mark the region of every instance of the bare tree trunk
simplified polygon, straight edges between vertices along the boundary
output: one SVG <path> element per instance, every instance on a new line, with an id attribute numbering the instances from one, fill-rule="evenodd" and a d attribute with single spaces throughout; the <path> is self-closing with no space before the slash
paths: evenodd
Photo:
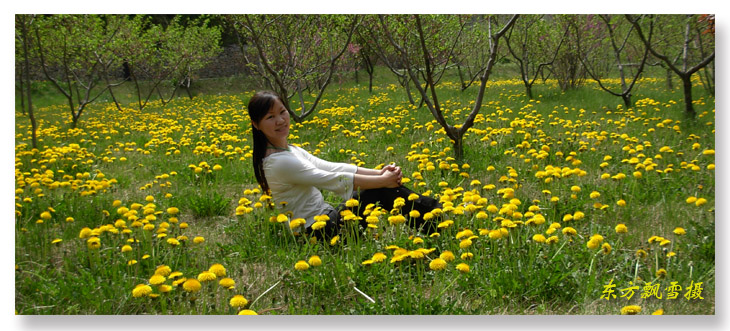
<path id="1" fill-rule="evenodd" d="M 629 93 L 625 93 L 621 95 L 621 96 L 624 102 L 624 104 L 626 108 L 627 109 L 631 107 L 631 94 Z"/>
<path id="2" fill-rule="evenodd" d="M 21 67 L 21 73 L 19 77 L 19 89 L 20 93 L 21 109 L 23 115 L 26 115 L 25 101 L 23 100 L 25 99 L 24 82 L 25 71 L 24 68 L 24 64 L 22 69 Z"/>
<path id="3" fill-rule="evenodd" d="M 672 79 L 673 75 L 672 71 L 668 68 L 666 70 L 667 76 L 666 81 L 668 90 L 673 90 L 673 83 Z"/>
<path id="4" fill-rule="evenodd" d="M 688 116 L 694 118 L 696 113 L 693 107 L 692 98 L 692 84 L 690 79 L 691 75 L 687 75 L 682 77 L 681 76 L 682 80 L 684 93 L 685 111 Z"/>
<path id="5" fill-rule="evenodd" d="M 37 149 L 37 123 L 34 115 L 32 101 L 31 91 L 29 62 L 28 47 L 28 33 L 27 31 L 28 25 L 32 24 L 32 19 L 30 23 L 26 21 L 26 18 L 21 14 L 21 31 L 23 40 L 24 56 L 24 71 L 21 75 L 25 75 L 28 84 L 25 84 L 26 91 L 25 92 L 25 97 L 27 97 L 27 111 L 31 124 L 31 132 L 32 147 Z"/>

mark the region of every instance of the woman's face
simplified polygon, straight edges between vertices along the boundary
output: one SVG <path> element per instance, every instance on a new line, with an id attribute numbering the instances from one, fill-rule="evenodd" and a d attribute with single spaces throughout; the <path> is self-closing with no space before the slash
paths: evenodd
<path id="1" fill-rule="evenodd" d="M 287 110 L 281 102 L 280 100 L 276 99 L 266 115 L 264 115 L 258 123 L 254 123 L 254 127 L 263 132 L 269 141 L 270 142 L 276 144 L 285 142 L 289 134 L 290 116 Z"/>

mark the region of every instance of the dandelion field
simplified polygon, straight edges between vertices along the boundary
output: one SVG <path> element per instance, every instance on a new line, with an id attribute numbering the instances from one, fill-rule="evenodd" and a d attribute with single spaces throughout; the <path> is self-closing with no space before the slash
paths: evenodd
<path id="1" fill-rule="evenodd" d="M 39 149 L 30 147 L 30 124 L 25 114 L 15 113 L 15 308 L 18 314 L 619 314 L 714 314 L 715 310 L 715 108 L 715 101 L 697 84 L 694 92 L 697 119 L 684 116 L 680 88 L 669 91 L 663 79 L 643 78 L 637 85 L 632 108 L 624 109 L 621 100 L 602 92 L 593 83 L 563 93 L 552 80 L 534 88 L 536 99 L 527 100 L 521 81 L 503 79 L 489 83 L 483 107 L 464 141 L 465 157 L 460 161 L 453 159 L 452 144 L 426 108 L 411 106 L 401 88 L 386 81 L 376 85 L 371 95 L 365 87 L 350 82 L 331 86 L 314 115 L 292 125 L 289 141 L 324 159 L 375 168 L 394 162 L 403 168 L 405 186 L 441 201 L 444 207 L 427 216 L 439 223 L 437 235 L 423 235 L 402 223 L 411 216 L 350 202 L 350 209 L 367 208 L 369 228 L 359 231 L 351 221 L 332 242 L 319 242 L 292 230 L 256 184 L 251 165 L 250 123 L 244 108 L 252 92 L 179 98 L 164 107 L 155 103 L 140 111 L 131 104 L 120 113 L 112 103 L 93 103 L 73 130 L 63 104 L 37 108 Z M 475 93 L 461 92 L 457 82 L 445 82 L 438 93 L 451 124 L 464 121 Z M 324 197 L 336 207 L 341 201 L 327 192 Z"/>

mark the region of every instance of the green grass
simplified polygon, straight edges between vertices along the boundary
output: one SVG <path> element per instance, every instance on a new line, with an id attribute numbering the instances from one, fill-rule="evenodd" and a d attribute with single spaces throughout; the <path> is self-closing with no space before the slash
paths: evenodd
<path id="1" fill-rule="evenodd" d="M 714 208 L 715 194 L 714 156 L 702 152 L 714 149 L 714 100 L 696 85 L 698 119 L 689 121 L 684 115 L 680 90 L 668 91 L 662 79 L 646 79 L 636 86 L 633 109 L 625 110 L 620 100 L 588 84 L 582 88 L 561 92 L 554 83 L 534 85 L 535 100 L 527 100 L 521 82 L 509 81 L 509 67 L 489 86 L 479 118 L 465 138 L 465 157 L 461 163 L 450 159 L 453 147 L 427 109 L 410 106 L 403 92 L 380 67 L 372 96 L 363 73 L 358 86 L 350 78 L 332 83 L 316 113 L 293 127 L 290 141 L 326 159 L 372 167 L 394 162 L 401 166 L 413 190 L 453 202 L 454 207 L 476 202 L 466 198 L 467 193 L 488 199 L 473 212 L 447 212 L 443 217 L 455 223 L 432 238 L 388 222 L 388 214 L 381 215 L 377 230 L 363 235 L 345 231 L 336 245 L 293 235 L 287 225 L 269 221 L 279 213 L 258 204 L 262 196 L 253 177 L 250 154 L 250 127 L 244 107 L 252 92 L 232 78 L 198 84 L 194 99 L 179 97 L 165 107 L 155 102 L 140 112 L 131 99 L 126 99 L 124 113 L 104 101 L 90 105 L 76 130 L 71 130 L 63 103 L 46 84 L 37 85 L 40 150 L 31 152 L 27 118 L 16 111 L 16 310 L 21 314 L 234 314 L 238 311 L 227 303 L 234 294 L 243 294 L 258 314 L 618 314 L 623 305 L 638 304 L 647 315 L 662 307 L 667 314 L 715 314 Z M 215 263 L 223 264 L 236 289 L 225 290 L 216 283 L 204 284 L 200 292 L 188 293 L 178 284 L 167 294 L 152 286 L 156 298 L 131 296 L 136 284 L 148 284 L 157 267 L 164 264 L 192 279 Z M 630 282 L 660 284 L 662 290 L 675 281 L 683 287 L 702 281 L 702 300 L 674 299 L 641 298 L 640 290 L 632 298 L 600 299 L 605 287 L 612 279 L 617 291 L 628 287 Z M 460 91 L 450 75 L 438 92 L 449 119 L 454 125 L 465 119 L 476 90 Z M 502 228 L 500 217 L 525 223 L 531 205 L 546 221 L 537 225 L 516 225 L 503 239 L 490 239 L 486 231 Z M 500 209 L 511 201 L 502 195 L 505 188 L 513 189 L 521 216 L 488 212 L 486 220 L 476 216 L 490 204 Z M 393 245 L 411 251 L 421 248 L 435 249 L 421 259 L 411 258 L 392 264 Z M 120 206 L 131 210 L 137 203 L 139 220 L 154 214 L 150 231 L 133 225 L 133 219 L 118 213 Z M 448 249 L 457 257 L 443 271 L 429 270 L 429 261 Z M 100 249 L 89 249 L 79 234 L 84 227 L 100 230 Z M 593 234 L 601 234 L 612 249 L 609 255 L 585 245 Z M 536 176 L 550 166 L 585 171 L 584 175 Z M 294 264 L 317 254 L 324 264 L 304 271 L 295 270 Z M 477 236 L 470 247 L 461 247 L 456 235 L 467 228 Z M 555 244 L 535 243 L 534 234 L 559 237 Z M 388 257 L 380 263 L 362 264 L 379 251 Z M 665 246 L 647 241 L 654 235 L 669 239 Z M 704 206 L 685 202 L 689 196 L 708 200 Z M 655 168 L 650 171 L 633 165 L 633 157 Z M 603 174 L 626 174 L 625 179 L 600 179 Z M 458 262 L 470 265 L 468 274 L 455 270 Z M 613 229 L 622 222 L 629 232 L 621 235 Z M 586 216 L 579 220 L 563 220 L 579 211 Z M 578 234 L 570 237 L 560 231 L 572 226 Z M 340 200 L 327 192 L 324 197 L 335 206 Z M 211 171 L 194 172 L 204 161 Z M 685 228 L 686 235 L 673 234 L 675 227 Z M 356 288 L 376 300 L 374 304 L 358 293 Z M 52 207 L 51 218 L 36 222 Z M 180 238 L 178 247 L 167 242 L 170 238 Z M 668 272 L 663 278 L 655 276 L 659 268 Z M 648 252 L 646 257 L 635 256 L 638 249 Z M 179 214 L 170 214 L 168 207 L 178 207 Z M 473 253 L 472 259 L 462 259 L 461 253 Z M 549 234 L 553 222 L 562 226 Z M 425 170 L 430 161 L 435 170 Z M 125 244 L 133 249 L 122 253 Z"/>

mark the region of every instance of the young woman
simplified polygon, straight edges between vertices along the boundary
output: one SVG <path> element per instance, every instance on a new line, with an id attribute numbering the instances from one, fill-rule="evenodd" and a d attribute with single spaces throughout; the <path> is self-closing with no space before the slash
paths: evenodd
<path id="1" fill-rule="evenodd" d="M 339 211 L 324 201 L 320 189 L 329 190 L 346 200 L 353 198 L 360 200 L 361 209 L 371 203 L 376 203 L 389 212 L 393 207 L 393 201 L 399 197 L 406 199 L 412 192 L 401 185 L 402 174 L 400 168 L 394 165 L 389 165 L 380 170 L 364 168 L 349 164 L 329 162 L 316 157 L 301 148 L 287 144 L 290 124 L 290 115 L 277 94 L 270 91 L 259 91 L 248 102 L 248 112 L 252 123 L 253 141 L 253 163 L 255 176 L 264 192 L 269 192 L 277 206 L 292 213 L 293 218 L 305 218 L 305 230 L 310 233 L 315 216 L 327 214 L 330 218 L 322 232 L 316 230 L 315 235 L 330 237 L 338 233 L 341 222 Z M 408 201 L 401 211 L 406 216 L 412 208 L 418 209 L 421 215 L 441 207 L 435 199 L 420 196 L 414 203 Z M 418 227 L 425 226 L 427 232 L 436 228 L 419 217 L 411 222 Z"/>

